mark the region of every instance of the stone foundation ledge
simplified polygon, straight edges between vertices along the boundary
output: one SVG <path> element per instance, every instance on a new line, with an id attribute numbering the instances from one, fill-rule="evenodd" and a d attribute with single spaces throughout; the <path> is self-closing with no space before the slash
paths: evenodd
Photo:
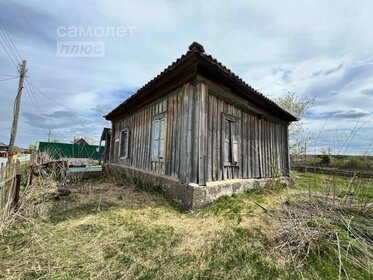
<path id="1" fill-rule="evenodd" d="M 274 180 L 278 181 L 285 184 L 290 184 L 290 179 L 287 177 L 252 179 L 236 179 L 208 182 L 207 181 L 206 186 L 200 186 L 194 183 L 182 184 L 177 178 L 123 165 L 107 163 L 104 168 L 110 173 L 113 172 L 121 176 L 124 176 L 129 179 L 136 179 L 143 183 L 149 184 L 160 187 L 167 197 L 180 204 L 184 208 L 188 210 L 195 210 L 205 206 L 220 197 L 226 195 L 231 195 L 235 193 L 242 193 L 257 186 L 264 186 Z"/>

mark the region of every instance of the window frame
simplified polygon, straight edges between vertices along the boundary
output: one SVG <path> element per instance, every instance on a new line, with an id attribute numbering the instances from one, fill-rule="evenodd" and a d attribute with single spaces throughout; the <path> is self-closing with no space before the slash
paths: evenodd
<path id="1" fill-rule="evenodd" d="M 119 140 L 119 158 L 122 159 L 128 159 L 129 157 L 129 138 L 130 140 L 129 133 L 129 128 L 127 127 L 120 131 Z M 121 155 L 122 149 L 122 137 L 124 132 L 128 133 L 126 135 L 127 139 L 125 147 L 126 154 L 123 156 Z"/>
<path id="2" fill-rule="evenodd" d="M 222 111 L 222 158 L 224 166 L 227 167 L 231 166 L 234 167 L 239 167 L 240 165 L 240 151 L 239 130 L 239 126 L 240 118 L 234 116 L 226 113 Z M 229 139 L 229 149 L 231 157 L 230 159 L 226 160 L 226 149 L 225 145 L 226 143 L 226 123 L 228 122 L 230 123 L 229 134 L 230 132 Z M 234 123 L 236 127 L 235 136 L 234 134 L 233 136 L 231 123 Z M 236 145 L 236 148 L 233 146 Z M 236 157 L 236 162 L 235 160 Z"/>
<path id="3" fill-rule="evenodd" d="M 153 117 L 152 125 L 151 142 L 151 148 L 150 152 L 151 156 L 151 161 L 154 162 L 165 162 L 166 154 L 167 124 L 167 112 L 163 112 L 158 114 Z M 155 138 L 155 124 L 158 120 L 158 122 L 162 121 L 162 119 L 164 123 L 163 132 L 163 138 L 161 138 L 161 130 L 159 125 L 158 127 L 158 138 Z M 155 142 L 157 142 L 158 147 L 157 149 L 158 155 L 157 158 L 154 154 L 154 148 Z M 160 153 L 161 149 L 160 148 L 161 146 L 160 142 L 163 141 L 163 157 L 160 157 Z"/>

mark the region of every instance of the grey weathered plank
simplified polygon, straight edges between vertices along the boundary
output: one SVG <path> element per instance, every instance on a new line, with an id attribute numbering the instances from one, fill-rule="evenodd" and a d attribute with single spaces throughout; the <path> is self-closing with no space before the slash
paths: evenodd
<path id="1" fill-rule="evenodd" d="M 118 162 L 147 170 L 151 170 L 180 178 L 182 182 L 197 182 L 204 185 L 206 181 L 214 181 L 226 178 L 241 178 L 264 177 L 272 176 L 278 167 L 284 175 L 289 166 L 288 152 L 286 146 L 288 142 L 287 124 L 273 119 L 260 118 L 251 111 L 235 105 L 228 99 L 223 99 L 214 94 L 204 83 L 195 85 L 188 84 L 174 92 L 164 99 L 156 102 L 123 119 L 116 121 L 112 126 L 112 132 L 110 158 L 111 162 Z M 237 167 L 225 167 L 224 163 L 222 142 L 223 112 L 238 118 L 238 135 L 237 135 L 239 155 Z M 151 158 L 152 140 L 152 128 L 154 116 L 162 112 L 167 112 L 166 119 L 165 146 L 165 157 L 164 162 L 152 162 Z M 121 129 L 129 127 L 131 140 L 129 158 L 125 160 L 118 160 L 119 143 L 114 141 L 119 137 Z"/>
<path id="2" fill-rule="evenodd" d="M 208 90 L 206 85 L 201 82 L 198 86 L 198 94 L 200 97 L 200 106 L 199 121 L 200 125 L 199 134 L 199 169 L 198 173 L 199 175 L 198 181 L 200 185 L 206 185 L 206 168 L 207 160 L 206 162 L 207 152 L 207 103 L 208 99 L 207 98 Z"/>

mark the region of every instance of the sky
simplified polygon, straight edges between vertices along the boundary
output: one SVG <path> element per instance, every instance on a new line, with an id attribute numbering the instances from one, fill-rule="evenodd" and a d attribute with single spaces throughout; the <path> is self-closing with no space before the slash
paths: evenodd
<path id="1" fill-rule="evenodd" d="M 36 141 L 46 141 L 51 130 L 51 138 L 70 143 L 74 136 L 94 137 L 97 144 L 103 127 L 111 125 L 103 117 L 184 53 L 192 42 L 196 41 L 203 45 L 207 53 L 211 54 L 252 86 L 270 98 L 275 99 L 292 92 L 301 97 L 307 96 L 315 97 L 314 105 L 304 119 L 306 134 L 310 139 L 310 149 L 316 152 L 329 146 L 334 154 L 364 154 L 373 150 L 373 16 L 373 1 L 264 1 L 103 1 L 10 1 L 0 0 L 0 43 L 12 45 L 5 35 L 11 38 L 16 50 L 7 54 L 0 44 L 0 141 L 8 144 L 13 112 L 13 103 L 17 92 L 18 82 L 16 65 L 21 58 L 27 60 L 26 80 L 21 105 L 21 111 L 16 144 L 25 148 Z"/>

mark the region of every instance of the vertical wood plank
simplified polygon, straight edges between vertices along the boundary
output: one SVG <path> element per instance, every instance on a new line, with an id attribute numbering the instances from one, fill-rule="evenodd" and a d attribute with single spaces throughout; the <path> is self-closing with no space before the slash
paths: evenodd
<path id="1" fill-rule="evenodd" d="M 213 124 L 212 117 L 212 112 L 211 107 L 213 104 L 212 96 L 207 93 L 207 119 L 208 123 L 207 132 L 208 137 L 207 142 L 207 148 L 208 146 L 207 153 L 207 170 L 206 181 L 211 181 L 212 179 L 212 172 L 213 166 L 212 168 L 213 152 L 213 136 L 212 138 L 213 132 L 212 128 Z"/>
<path id="2" fill-rule="evenodd" d="M 198 173 L 199 175 L 199 179 L 198 181 L 199 185 L 206 185 L 206 172 L 207 168 L 206 164 L 207 164 L 206 158 L 207 154 L 207 86 L 203 83 L 199 83 L 197 87 L 198 89 L 198 94 L 200 97 L 200 103 L 199 124 L 200 122 L 199 129 L 199 163 L 198 161 L 199 169 Z"/>

